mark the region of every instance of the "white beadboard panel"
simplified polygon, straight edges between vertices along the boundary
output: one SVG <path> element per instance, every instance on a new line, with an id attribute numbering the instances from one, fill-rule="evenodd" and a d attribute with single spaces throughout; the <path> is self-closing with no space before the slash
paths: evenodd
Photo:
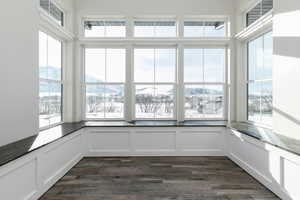
<path id="1" fill-rule="evenodd" d="M 40 180 L 42 187 L 47 188 L 47 189 L 51 186 L 60 178 L 72 167 L 82 158 L 83 152 L 83 148 L 82 137 L 79 131 L 78 132 L 57 142 L 50 145 L 41 152 L 38 158 L 39 169 L 38 169 Z"/>
<path id="2" fill-rule="evenodd" d="M 30 157 L 29 159 L 27 158 L 24 159 L 22 158 L 11 164 L 6 165 L 0 168 L 0 189 L 1 199 L 10 200 L 30 200 L 34 198 L 38 190 L 36 171 L 37 163 L 35 157 Z"/>

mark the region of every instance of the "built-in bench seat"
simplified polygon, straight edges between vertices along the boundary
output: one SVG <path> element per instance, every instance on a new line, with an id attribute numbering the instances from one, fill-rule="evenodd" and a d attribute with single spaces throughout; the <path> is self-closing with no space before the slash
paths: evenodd
<path id="1" fill-rule="evenodd" d="M 274 133 L 270 130 L 256 127 L 241 123 L 231 123 L 228 127 L 225 121 L 194 121 L 178 123 L 174 121 L 139 121 L 130 123 L 124 122 L 111 122 L 87 121 L 89 122 L 66 123 L 41 132 L 37 135 L 0 147 L 0 192 L 4 199 L 17 200 L 21 199 L 32 200 L 37 199 L 82 158 L 88 156 L 227 156 L 275 193 L 283 199 L 300 199 L 300 195 L 295 182 L 300 179 L 300 156 L 299 145 L 296 141 Z M 21 188 L 17 192 L 14 188 Z"/>

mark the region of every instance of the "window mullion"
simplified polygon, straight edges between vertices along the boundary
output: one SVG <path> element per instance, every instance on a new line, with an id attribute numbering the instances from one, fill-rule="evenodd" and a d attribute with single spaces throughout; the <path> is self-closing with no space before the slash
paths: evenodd
<path id="1" fill-rule="evenodd" d="M 184 106 L 185 103 L 184 90 L 184 49 L 182 43 L 178 45 L 177 66 L 177 85 L 176 83 L 177 88 L 174 89 L 177 89 L 176 94 L 177 94 L 176 99 L 177 109 L 175 110 L 178 112 L 173 114 L 176 116 L 177 116 L 177 121 L 184 121 L 185 113 Z"/>

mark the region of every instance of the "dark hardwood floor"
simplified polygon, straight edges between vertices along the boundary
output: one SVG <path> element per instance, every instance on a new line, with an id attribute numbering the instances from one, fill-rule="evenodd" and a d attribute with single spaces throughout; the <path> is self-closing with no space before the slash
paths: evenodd
<path id="1" fill-rule="evenodd" d="M 230 160 L 224 157 L 130 157 L 128 158 L 84 158 L 73 168 L 43 196 L 39 200 L 280 200 L 276 196 Z"/>

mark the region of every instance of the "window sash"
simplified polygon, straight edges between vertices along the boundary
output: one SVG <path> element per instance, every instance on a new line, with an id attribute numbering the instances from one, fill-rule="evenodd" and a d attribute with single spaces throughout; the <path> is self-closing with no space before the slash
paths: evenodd
<path id="1" fill-rule="evenodd" d="M 263 70 L 265 67 L 265 51 L 267 46 L 265 45 L 266 39 L 265 41 L 267 35 L 271 33 L 272 32 L 267 32 L 250 41 L 248 41 L 247 46 L 247 50 L 248 50 L 247 54 L 248 58 L 247 65 L 247 78 L 246 82 L 247 88 L 246 116 L 246 120 L 251 123 L 255 123 L 260 124 L 264 126 L 272 126 L 272 122 L 265 122 L 268 120 L 272 120 L 272 117 L 262 119 L 264 118 L 263 113 L 268 113 L 265 111 L 263 112 L 262 98 L 263 96 L 262 91 L 263 93 L 263 84 L 267 83 L 271 83 L 271 87 L 269 92 L 271 92 L 271 100 L 273 100 L 273 96 L 272 92 L 273 86 L 272 80 L 273 82 L 273 78 L 261 78 L 261 74 L 259 74 L 259 77 L 253 78 L 250 79 L 250 52 L 249 47 L 251 42 L 256 42 L 260 40 L 261 40 L 262 45 L 261 43 L 262 50 L 261 54 L 263 54 L 261 58 L 262 60 Z M 256 86 L 259 93 L 259 106 L 258 104 L 259 110 L 259 116 L 255 116 L 258 118 L 256 120 L 253 116 L 251 120 L 250 110 L 251 112 L 250 105 L 250 96 L 252 91 L 250 91 L 250 86 L 254 84 L 258 85 L 260 86 Z M 255 65 L 251 67 L 258 67 Z M 257 109 L 253 107 L 252 105 L 252 109 Z M 257 59 L 256 56 L 255 59 Z M 272 110 L 271 113 L 272 115 Z"/>
<path id="2" fill-rule="evenodd" d="M 60 97 L 60 111 L 59 116 L 60 120 L 52 123 L 51 120 L 53 120 L 53 116 L 48 119 L 49 122 L 43 126 L 39 125 L 39 129 L 42 130 L 52 127 L 58 124 L 61 124 L 63 120 L 63 92 L 64 88 L 63 73 L 63 42 L 55 38 L 48 34 L 41 31 L 39 31 L 39 40 L 41 39 L 40 34 L 44 34 L 47 38 L 46 45 L 44 47 L 46 51 L 44 53 L 47 55 L 41 55 L 39 51 L 39 57 L 44 56 L 46 56 L 46 66 L 49 67 L 49 52 L 49 47 L 48 43 L 49 41 L 49 37 L 53 40 L 60 43 L 61 52 L 60 61 L 60 75 L 59 79 L 55 79 L 40 77 L 40 72 L 39 75 L 39 88 L 41 89 L 42 86 L 41 83 L 42 82 L 49 84 L 59 85 L 60 89 L 59 95 Z M 40 110 L 39 111 L 39 123 L 41 123 L 41 119 Z M 39 107 L 40 105 L 40 98 L 41 92 L 39 89 Z M 49 95 L 53 92 L 52 91 L 48 91 L 48 95 Z M 39 65 L 39 71 L 40 69 L 41 65 L 40 67 Z M 49 106 L 51 106 L 50 103 Z M 47 88 L 50 89 L 52 88 Z"/>

